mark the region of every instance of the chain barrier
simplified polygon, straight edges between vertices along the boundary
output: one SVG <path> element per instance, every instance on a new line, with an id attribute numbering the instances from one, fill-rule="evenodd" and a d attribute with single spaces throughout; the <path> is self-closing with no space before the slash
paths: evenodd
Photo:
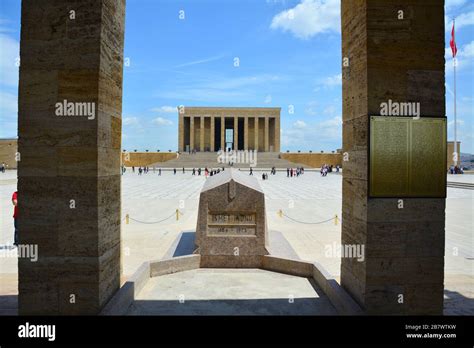
<path id="1" fill-rule="evenodd" d="M 296 223 L 312 225 L 322 224 L 327 222 L 334 221 L 334 225 L 338 225 L 339 219 L 337 214 L 333 217 L 329 219 L 321 221 L 315 222 L 310 222 L 298 220 L 289 216 L 286 214 L 280 209 L 277 213 L 281 218 L 284 217 Z"/>
<path id="2" fill-rule="evenodd" d="M 129 220 L 131 220 L 138 223 L 145 224 L 157 224 L 165 221 L 169 219 L 174 216 L 176 217 L 176 221 L 178 221 L 180 216 L 185 214 L 181 212 L 177 208 L 176 211 L 171 214 L 167 217 L 158 221 L 143 221 L 130 217 L 127 213 L 124 219 L 126 224 L 129 224 Z"/>

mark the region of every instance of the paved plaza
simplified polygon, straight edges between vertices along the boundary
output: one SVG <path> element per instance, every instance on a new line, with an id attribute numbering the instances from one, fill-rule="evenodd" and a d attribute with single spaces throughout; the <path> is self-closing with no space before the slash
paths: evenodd
<path id="1" fill-rule="evenodd" d="M 160 177 L 157 171 L 140 176 L 129 168 L 122 178 L 122 263 L 124 279 L 130 276 L 143 261 L 162 259 L 182 231 L 194 231 L 196 227 L 199 193 L 206 179 L 202 176 L 192 176 L 190 171 L 174 174 L 170 171 L 163 171 Z M 301 260 L 318 262 L 338 280 L 340 269 L 340 258 L 334 248 L 340 243 L 341 225 L 342 175 L 332 174 L 322 178 L 318 172 L 308 171 L 298 178 L 286 178 L 286 172 L 279 172 L 274 176 L 269 174 L 269 180 L 262 181 L 260 173 L 255 173 L 265 193 L 268 229 L 281 232 Z M 473 239 L 474 228 L 473 215 L 474 190 L 448 188 L 446 212 L 445 277 L 445 314 L 474 314 Z M 17 185 L 16 170 L 0 174 L 0 212 L 1 216 L 0 235 L 0 281 L 0 308 L 7 309 L 14 306 L 14 296 L 17 292 L 17 260 L 8 248 L 13 243 L 13 226 L 11 196 Z M 218 276 L 232 284 L 236 275 L 209 273 L 199 273 L 198 283 Z M 474 175 L 453 176 L 449 174 L 448 181 L 454 181 L 474 183 Z M 184 272 L 177 276 L 169 276 L 170 284 L 179 284 L 179 277 L 183 277 L 188 273 Z M 152 279 L 149 287 L 162 286 L 165 278 Z M 278 279 L 269 279 L 267 284 L 276 283 L 269 288 L 278 288 Z M 254 295 L 265 296 L 269 294 L 263 288 Z M 204 295 L 193 300 L 206 300 Z M 130 217 L 128 225 L 125 220 L 127 213 Z M 241 273 L 251 278 L 253 273 Z M 218 299 L 223 292 L 214 294 Z M 180 211 L 176 220 L 176 209 Z M 333 219 L 337 214 L 339 222 Z M 308 295 L 303 291 L 302 296 Z M 200 308 L 197 304 L 196 311 Z"/>

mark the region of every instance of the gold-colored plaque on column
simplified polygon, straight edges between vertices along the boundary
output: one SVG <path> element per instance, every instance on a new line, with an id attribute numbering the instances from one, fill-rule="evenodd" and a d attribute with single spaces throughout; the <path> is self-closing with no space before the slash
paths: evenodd
<path id="1" fill-rule="evenodd" d="M 417 119 L 409 117 L 372 116 L 370 120 L 370 178 L 369 193 L 371 197 L 437 197 L 444 198 L 446 194 L 446 118 L 421 117 Z"/>

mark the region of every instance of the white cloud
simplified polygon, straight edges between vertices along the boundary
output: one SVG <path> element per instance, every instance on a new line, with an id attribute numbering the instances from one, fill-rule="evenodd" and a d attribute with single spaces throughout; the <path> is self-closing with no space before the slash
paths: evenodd
<path id="1" fill-rule="evenodd" d="M 329 105 L 331 106 L 326 107 L 323 112 L 324 114 L 329 115 L 334 115 L 336 112 L 336 107 L 333 105 Z"/>
<path id="2" fill-rule="evenodd" d="M 463 46 L 462 47 L 459 51 L 458 53 L 460 57 L 469 58 L 470 58 L 474 57 L 474 41 L 471 41 L 471 42 Z"/>
<path id="3" fill-rule="evenodd" d="M 281 80 L 280 76 L 268 74 L 260 74 L 258 75 L 245 76 L 234 78 L 230 78 L 226 76 L 210 76 L 202 80 L 198 80 L 191 84 L 187 81 L 180 84 L 176 85 L 171 89 L 164 86 L 162 90 L 153 93 L 153 95 L 160 98 L 180 100 L 189 100 L 193 101 L 217 103 L 222 101 L 227 102 L 233 100 L 241 102 L 248 99 L 253 98 L 258 91 L 266 88 L 266 84 L 274 83 Z M 258 86 L 258 90 L 254 87 Z"/>
<path id="4" fill-rule="evenodd" d="M 282 146 L 287 147 L 304 150 L 314 150 L 318 151 L 322 149 L 329 150 L 334 150 L 341 146 L 342 138 L 342 118 L 338 116 L 308 126 L 304 121 L 296 121 L 289 129 L 282 129 L 281 134 L 281 140 Z"/>
<path id="5" fill-rule="evenodd" d="M 162 106 L 160 107 L 153 108 L 150 110 L 154 112 L 169 113 L 176 113 L 178 112 L 177 107 L 171 106 Z"/>
<path id="6" fill-rule="evenodd" d="M 265 98 L 264 103 L 268 104 L 271 103 L 272 99 L 271 95 L 267 95 Z"/>
<path id="7" fill-rule="evenodd" d="M 139 121 L 137 117 L 124 117 L 122 120 L 122 124 L 125 126 L 138 126 L 140 125 Z"/>
<path id="8" fill-rule="evenodd" d="M 305 110 L 305 112 L 308 116 L 309 115 L 313 116 L 317 114 L 316 108 L 317 104 L 318 103 L 314 101 L 309 101 Z"/>
<path id="9" fill-rule="evenodd" d="M 449 14 L 445 16 L 445 31 L 451 33 L 453 20 L 453 17 L 455 17 L 455 27 L 456 35 L 458 35 L 459 31 L 461 28 L 469 26 L 474 25 L 474 11 L 469 11 L 471 12 L 462 13 L 456 16 Z"/>
<path id="10" fill-rule="evenodd" d="M 19 77 L 19 69 L 16 65 L 19 54 L 19 42 L 12 38 L 7 35 L 0 33 L 0 84 L 8 86 L 17 86 Z"/>
<path id="11" fill-rule="evenodd" d="M 460 126 L 461 126 L 465 124 L 464 120 L 460 119 L 457 119 L 456 122 L 457 125 Z M 454 126 L 454 120 L 448 122 L 448 127 L 450 127 L 450 128 Z"/>
<path id="12" fill-rule="evenodd" d="M 218 55 L 220 56 L 215 56 L 202 59 L 189 62 L 181 64 L 175 66 L 175 68 L 179 68 L 184 67 L 196 65 L 210 62 L 218 60 L 223 58 L 225 56 L 221 55 Z"/>
<path id="13" fill-rule="evenodd" d="M 462 46 L 458 46 L 458 50 L 456 58 L 456 63 L 457 63 L 456 67 L 457 71 L 464 69 L 472 65 L 473 60 L 474 56 L 474 41 L 467 44 Z M 453 73 L 453 66 L 452 51 L 450 47 L 445 48 L 446 70 L 447 75 Z"/>
<path id="14" fill-rule="evenodd" d="M 340 73 L 326 78 L 322 81 L 322 84 L 327 87 L 331 87 L 338 86 L 342 85 L 342 73 Z"/>
<path id="15" fill-rule="evenodd" d="M 293 125 L 295 128 L 302 129 L 307 127 L 307 125 L 304 121 L 300 120 L 297 120 Z"/>
<path id="16" fill-rule="evenodd" d="M 281 12 L 273 17 L 270 29 L 280 29 L 285 32 L 289 31 L 296 37 L 300 39 L 308 39 L 318 34 L 333 32 L 340 33 L 340 0 L 302 0 L 302 2 L 293 8 Z"/>
<path id="17" fill-rule="evenodd" d="M 333 118 L 325 121 L 320 122 L 318 126 L 322 128 L 329 128 L 338 127 L 336 128 L 342 127 L 342 118 L 339 116 L 337 116 Z"/>
<path id="18" fill-rule="evenodd" d="M 474 25 L 474 11 L 470 11 L 472 12 L 464 13 L 463 13 L 456 17 L 455 24 L 455 29 L 458 30 L 466 26 Z"/>
<path id="19" fill-rule="evenodd" d="M 152 123 L 153 123 L 159 126 L 168 126 L 173 124 L 172 121 L 169 120 L 161 117 L 158 117 L 154 119 L 153 118 Z"/>

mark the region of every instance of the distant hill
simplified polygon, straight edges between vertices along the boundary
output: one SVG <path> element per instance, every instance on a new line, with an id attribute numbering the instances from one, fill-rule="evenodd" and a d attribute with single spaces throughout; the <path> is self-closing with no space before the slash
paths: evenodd
<path id="1" fill-rule="evenodd" d="M 474 167 L 474 155 L 472 154 L 465 153 L 461 153 L 460 157 L 461 161 L 461 166 L 465 168 L 473 169 Z"/>

